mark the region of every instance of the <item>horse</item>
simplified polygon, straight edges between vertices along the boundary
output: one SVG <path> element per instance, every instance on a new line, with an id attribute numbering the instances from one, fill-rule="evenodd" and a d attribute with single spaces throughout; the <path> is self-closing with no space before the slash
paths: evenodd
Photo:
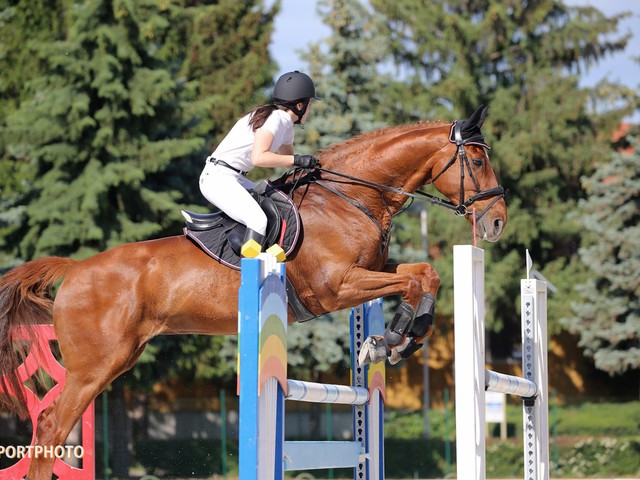
<path id="1" fill-rule="evenodd" d="M 303 183 L 291 192 L 303 224 L 302 242 L 287 260 L 287 275 L 304 307 L 315 316 L 339 310 L 381 297 L 401 294 L 402 302 L 392 322 L 391 335 L 373 340 L 367 361 L 378 361 L 399 351 L 416 349 L 432 334 L 433 302 L 441 281 L 430 264 L 387 264 L 390 232 L 394 217 L 405 208 L 409 196 L 417 196 L 451 209 L 472 223 L 471 204 L 480 214 L 475 216 L 476 229 L 484 240 L 497 242 L 508 220 L 503 188 L 499 186 L 487 153 L 488 147 L 480 130 L 488 110 L 483 106 L 466 119 L 452 122 L 425 121 L 409 125 L 388 127 L 359 135 L 319 152 L 320 168 L 308 172 L 315 180 Z M 58 398 L 38 415 L 35 444 L 55 447 L 62 444 L 91 401 L 121 374 L 133 366 L 151 339 L 158 335 L 193 334 L 222 335 L 236 334 L 240 273 L 213 260 L 184 235 L 121 245 L 83 260 L 54 257 L 32 260 L 12 269 L 0 279 L 0 372 L 3 386 L 18 392 L 15 370 L 22 360 L 11 342 L 13 328 L 53 322 L 61 355 L 67 372 L 66 383 Z M 27 479 L 43 480 L 51 478 L 54 458 L 32 458 Z M 4 408 L 23 417 L 28 415 L 22 399 L 18 393 Z M 431 183 L 444 198 L 421 192 L 420 187 Z M 290 308 L 289 323 L 297 320 Z M 54 299 L 52 287 L 60 283 Z"/>

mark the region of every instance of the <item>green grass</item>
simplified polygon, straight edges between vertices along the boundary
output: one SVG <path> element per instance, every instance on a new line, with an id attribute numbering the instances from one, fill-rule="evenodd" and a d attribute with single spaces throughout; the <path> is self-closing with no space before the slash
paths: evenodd
<path id="1" fill-rule="evenodd" d="M 549 411 L 551 476 L 577 478 L 575 477 L 614 476 L 636 478 L 640 475 L 640 401 L 620 403 L 588 403 L 566 406 L 551 406 Z M 455 416 L 453 411 L 434 410 L 429 413 L 430 425 L 430 440 L 422 440 L 424 424 L 422 412 L 388 412 L 385 424 L 385 452 L 387 471 L 394 472 L 394 476 L 411 478 L 417 475 L 422 478 L 435 478 L 445 476 L 455 468 Z M 494 478 L 523 477 L 522 407 L 514 403 L 507 406 L 508 440 L 504 441 L 494 438 L 488 439 L 486 461 L 487 475 Z M 499 436 L 499 425 L 489 425 L 490 435 Z M 445 448 L 450 450 L 450 463 L 446 462 Z"/>
<path id="2" fill-rule="evenodd" d="M 640 402 L 628 402 L 626 403 L 585 403 L 581 405 L 562 407 L 557 407 L 557 435 L 568 436 L 634 436 L 640 434 Z"/>

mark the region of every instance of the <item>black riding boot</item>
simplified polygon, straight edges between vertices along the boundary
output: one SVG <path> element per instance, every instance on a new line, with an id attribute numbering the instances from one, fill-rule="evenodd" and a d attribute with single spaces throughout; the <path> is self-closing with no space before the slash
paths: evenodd
<path id="1" fill-rule="evenodd" d="M 264 235 L 262 235 L 247 227 L 242 244 L 241 251 L 241 256 L 248 258 L 252 258 L 257 257 L 261 253 L 262 249 L 262 245 L 265 239 Z"/>

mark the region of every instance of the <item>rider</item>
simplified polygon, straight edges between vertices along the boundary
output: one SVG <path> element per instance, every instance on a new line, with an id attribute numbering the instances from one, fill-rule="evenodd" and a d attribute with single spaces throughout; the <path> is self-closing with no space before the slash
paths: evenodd
<path id="1" fill-rule="evenodd" d="M 307 75 L 298 71 L 283 74 L 277 81 L 272 94 L 273 103 L 256 107 L 239 119 L 227 135 L 208 158 L 200 177 L 200 189 L 206 199 L 236 221 L 243 223 L 247 227 L 241 250 L 242 257 L 255 257 L 261 252 L 267 229 L 267 217 L 249 191 L 255 188 L 256 184 L 245 177 L 247 172 L 255 166 L 266 167 L 290 167 L 313 168 L 317 166 L 319 160 L 310 155 L 294 155 L 294 124 L 304 124 L 309 114 L 312 99 L 317 99 L 313 80 Z M 284 252 L 277 244 L 268 249 L 282 259 Z"/>

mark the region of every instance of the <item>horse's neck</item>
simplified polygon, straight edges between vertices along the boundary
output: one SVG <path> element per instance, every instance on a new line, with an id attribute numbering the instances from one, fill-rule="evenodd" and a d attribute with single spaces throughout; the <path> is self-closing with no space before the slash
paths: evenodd
<path id="1" fill-rule="evenodd" d="M 369 145 L 356 149 L 349 163 L 352 171 L 351 175 L 370 181 L 409 192 L 413 192 L 430 180 L 433 174 L 433 166 L 447 142 L 450 125 L 439 123 L 437 124 L 418 124 L 412 127 L 389 128 L 382 136 L 369 138 Z M 401 195 L 396 197 L 391 195 L 395 202 L 402 205 L 407 198 Z"/>
<path id="2" fill-rule="evenodd" d="M 436 124 L 421 124 L 387 129 L 358 137 L 332 149 L 327 158 L 322 158 L 323 167 L 367 181 L 408 192 L 412 192 L 426 183 L 431 177 L 435 158 L 446 144 L 450 125 L 440 123 Z M 352 184 L 348 182 L 334 185 L 337 189 L 360 203 L 368 206 L 374 215 L 384 223 L 405 204 L 407 197 L 401 194 L 363 186 L 356 181 Z"/>

